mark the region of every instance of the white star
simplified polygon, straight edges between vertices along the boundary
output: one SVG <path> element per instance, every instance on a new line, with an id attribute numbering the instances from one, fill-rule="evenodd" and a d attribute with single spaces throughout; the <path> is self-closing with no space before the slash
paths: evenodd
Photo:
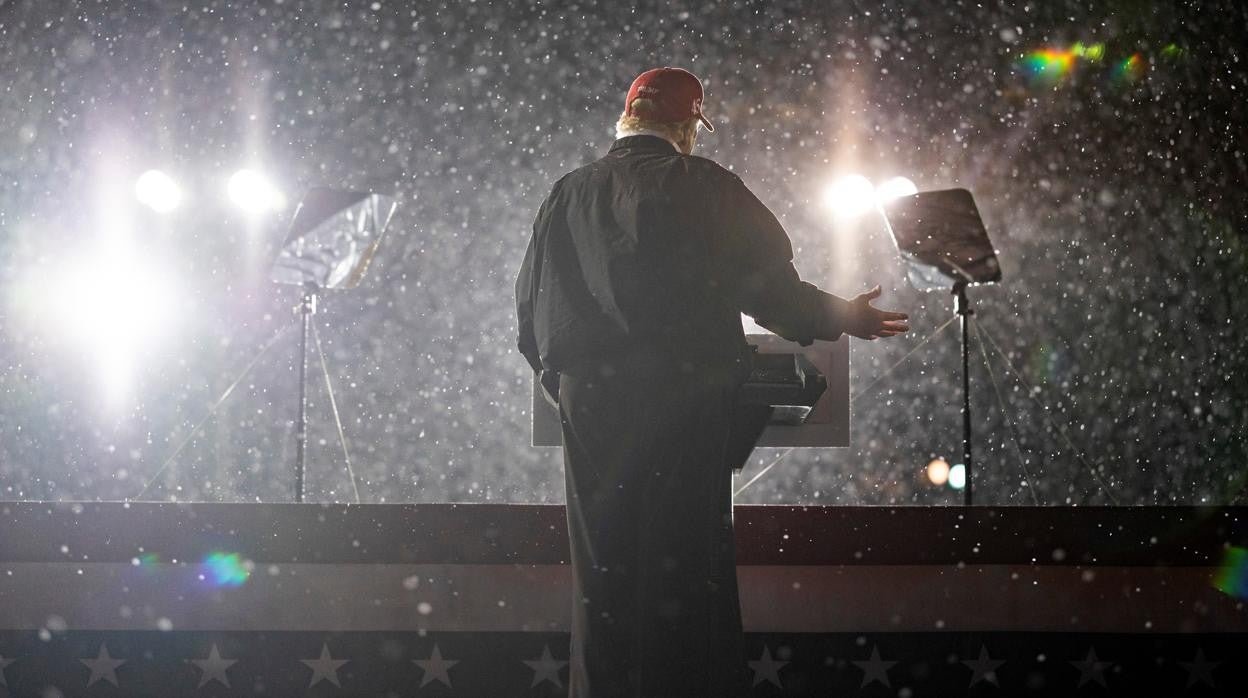
<path id="1" fill-rule="evenodd" d="M 982 643 L 978 659 L 974 660 L 963 660 L 961 663 L 971 668 L 973 672 L 969 686 L 972 687 L 981 680 L 1000 686 L 994 671 L 1000 666 L 1005 663 L 1004 660 L 992 660 L 989 655 L 985 647 Z"/>
<path id="2" fill-rule="evenodd" d="M 457 664 L 459 660 L 444 660 L 436 643 L 434 644 L 431 657 L 426 660 L 413 660 L 424 672 L 420 688 L 435 680 L 443 682 L 447 687 L 451 687 L 451 682 L 448 671 L 452 667 Z"/>
<path id="3" fill-rule="evenodd" d="M 4 674 L 5 668 L 16 661 L 16 659 L 7 659 L 2 655 L 0 655 L 0 686 L 7 686 L 7 680 Z"/>
<path id="4" fill-rule="evenodd" d="M 758 660 L 748 660 L 749 667 L 754 671 L 753 685 L 755 686 L 765 680 L 780 688 L 784 688 L 778 674 L 780 669 L 788 663 L 787 661 L 780 661 L 773 659 L 769 647 L 765 644 L 763 652 Z"/>
<path id="5" fill-rule="evenodd" d="M 887 687 L 892 688 L 887 673 L 888 669 L 899 662 L 893 661 L 885 661 L 881 659 L 877 645 L 873 645 L 871 657 L 864 661 L 856 660 L 852 662 L 864 671 L 863 681 L 860 687 L 864 687 L 874 681 L 879 681 Z"/>
<path id="6" fill-rule="evenodd" d="M 1096 655 L 1094 648 L 1090 647 L 1087 657 L 1083 660 L 1069 662 L 1080 670 L 1080 679 L 1077 687 L 1081 687 L 1089 681 L 1095 681 L 1101 685 L 1107 687 L 1106 681 L 1104 675 L 1104 669 L 1112 665 L 1112 663 L 1099 661 Z"/>
<path id="7" fill-rule="evenodd" d="M 341 687 L 336 673 L 338 668 L 350 660 L 335 660 L 331 657 L 326 643 L 323 643 L 320 658 L 311 660 L 305 659 L 299 660 L 312 669 L 313 674 L 308 688 L 314 687 L 319 680 L 327 680 L 337 687 Z"/>
<path id="8" fill-rule="evenodd" d="M 97 680 L 107 680 L 118 686 L 118 680 L 114 669 L 125 663 L 126 660 L 110 658 L 106 645 L 101 644 L 97 657 L 93 659 L 81 659 L 79 660 L 91 669 L 91 673 L 87 683 L 88 688 Z"/>
<path id="9" fill-rule="evenodd" d="M 237 660 L 223 659 L 220 655 L 217 646 L 214 642 L 211 646 L 210 653 L 207 659 L 186 660 L 199 667 L 202 671 L 197 689 L 214 680 L 220 681 L 227 688 L 231 688 L 226 671 Z"/>
<path id="10" fill-rule="evenodd" d="M 551 654 L 548 645 L 544 645 L 541 657 L 537 660 L 523 660 L 525 664 L 535 671 L 531 687 L 535 687 L 543 681 L 549 680 L 559 688 L 563 688 L 560 676 L 560 670 L 569 662 L 555 660 Z"/>
<path id="11" fill-rule="evenodd" d="M 1202 648 L 1198 648 L 1195 658 L 1190 662 L 1177 662 L 1189 672 L 1189 676 L 1185 687 L 1190 687 L 1198 682 L 1206 682 L 1211 687 L 1216 687 L 1211 673 L 1222 662 L 1211 662 L 1206 659 Z"/>

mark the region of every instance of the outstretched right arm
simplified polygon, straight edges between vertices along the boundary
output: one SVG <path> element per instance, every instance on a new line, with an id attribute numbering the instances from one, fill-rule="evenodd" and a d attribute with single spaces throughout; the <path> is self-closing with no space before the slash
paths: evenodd
<path id="1" fill-rule="evenodd" d="M 794 266 L 791 241 L 778 220 L 735 174 L 727 173 L 726 190 L 719 199 L 726 215 L 721 228 L 728 260 L 726 282 L 739 310 L 752 317 L 762 326 L 787 339 L 806 345 L 815 340 L 836 340 L 843 334 L 871 340 L 907 332 L 906 314 L 875 309 L 869 304 L 882 293 L 878 287 L 848 300 L 825 292 L 800 278 Z"/>

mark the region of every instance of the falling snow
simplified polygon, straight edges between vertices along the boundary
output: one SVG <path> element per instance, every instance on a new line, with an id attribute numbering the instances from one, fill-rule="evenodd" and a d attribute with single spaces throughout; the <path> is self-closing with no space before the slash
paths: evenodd
<path id="1" fill-rule="evenodd" d="M 271 338 L 296 321 L 297 290 L 266 278 L 301 192 L 316 185 L 393 193 L 400 206 L 366 281 L 357 289 L 325 293 L 317 321 L 363 501 L 563 501 L 560 452 L 529 447 L 530 374 L 516 350 L 512 286 L 536 208 L 559 175 L 604 153 L 631 77 L 655 65 L 682 65 L 703 77 L 715 133 L 701 135 L 697 152 L 731 167 L 778 215 L 792 236 L 803 276 L 842 296 L 883 284 L 883 305 L 910 311 L 913 331 L 902 340 L 852 344 L 851 394 L 864 390 L 952 314 L 951 298 L 912 290 L 878 216 L 839 217 L 825 205 L 825 190 L 841 175 L 857 172 L 876 184 L 904 175 L 924 190 L 963 186 L 973 191 L 1003 263 L 1004 283 L 970 290 L 986 344 L 972 346 L 977 502 L 1002 504 L 1223 503 L 1242 501 L 1248 449 L 1248 245 L 1244 9 L 1230 2 L 1196 11 L 1172 2 L 1091 9 L 1074 2 L 901 8 L 901 3 L 677 3 L 662 11 L 637 11 L 626 4 L 205 2 L 0 4 L 0 176 L 0 499 L 289 500 L 293 481 L 298 335 L 283 333 L 177 456 L 169 458 Z M 737 501 L 838 504 L 954 503 L 960 496 L 928 482 L 928 462 L 961 459 L 957 335 L 951 326 L 853 403 L 852 448 L 793 452 Z M 349 501 L 354 496 L 314 353 L 307 499 Z M 160 212 L 170 183 L 151 174 L 136 200 L 135 181 L 151 169 L 176 182 L 182 200 Z M 250 212 L 231 203 L 229 178 L 244 167 L 256 176 L 240 188 Z M 760 449 L 746 478 L 779 454 Z"/>

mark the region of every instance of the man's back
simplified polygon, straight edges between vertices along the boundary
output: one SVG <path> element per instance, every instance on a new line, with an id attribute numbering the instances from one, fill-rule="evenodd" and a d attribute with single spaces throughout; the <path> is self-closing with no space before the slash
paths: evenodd
<path id="1" fill-rule="evenodd" d="M 521 318 L 521 348 L 536 368 L 561 370 L 582 361 L 633 348 L 651 349 L 697 363 L 701 368 L 739 366 L 746 347 L 738 313 L 755 308 L 782 317 L 790 307 L 809 310 L 806 298 L 815 289 L 799 281 L 791 264 L 792 250 L 786 234 L 772 215 L 731 172 L 705 158 L 681 154 L 659 137 L 640 135 L 618 139 L 604 157 L 568 174 L 557 183 L 536 217 L 532 241 L 516 285 Z M 534 332 L 525 335 L 527 311 Z"/>
<path id="2" fill-rule="evenodd" d="M 779 335 L 806 345 L 815 339 L 836 340 L 843 331 L 871 338 L 904 332 L 903 315 L 869 308 L 878 288 L 851 301 L 837 298 L 800 279 L 792 263 L 792 246 L 781 224 L 736 176 L 711 161 L 690 156 L 699 127 L 714 128 L 702 113 L 703 87 L 695 75 L 677 68 L 644 71 L 631 85 L 616 131 L 621 136 L 604 157 L 561 178 L 540 208 L 516 285 L 519 348 L 559 407 L 563 438 L 568 529 L 574 586 L 569 666 L 571 698 L 742 697 L 750 694 L 737 589 L 731 501 L 731 472 L 749 452 L 728 448 L 741 434 L 737 400 L 750 363 L 738 313 L 745 313 Z"/>

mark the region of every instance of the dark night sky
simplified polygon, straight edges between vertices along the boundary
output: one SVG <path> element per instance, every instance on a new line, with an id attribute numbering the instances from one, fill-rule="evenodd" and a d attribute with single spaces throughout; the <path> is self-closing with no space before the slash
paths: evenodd
<path id="1" fill-rule="evenodd" d="M 528 447 L 528 369 L 514 348 L 512 285 L 536 208 L 557 176 L 605 152 L 630 79 L 656 64 L 683 66 L 702 76 L 716 133 L 702 135 L 697 152 L 736 170 L 790 230 L 804 277 L 842 296 L 883 284 L 884 304 L 909 310 L 914 331 L 902 340 L 852 345 L 851 393 L 859 392 L 950 316 L 949 298 L 912 291 L 878 218 L 837 219 L 822 202 L 825 187 L 843 173 L 859 172 L 876 182 L 903 174 L 924 190 L 961 186 L 973 190 L 1003 263 L 1004 284 L 972 290 L 981 324 L 1033 390 L 1022 387 L 991 348 L 993 376 L 974 354 L 978 501 L 1003 504 L 1234 502 L 1242 490 L 1248 426 L 1248 209 L 1245 205 L 1246 10 L 1231 1 L 1192 8 L 1173 3 L 695 3 L 645 7 L 551 3 L 194 3 L 0 3 L 0 182 L 0 499 L 116 499 L 135 496 L 276 330 L 293 322 L 294 290 L 267 283 L 266 275 L 300 192 L 313 185 L 374 189 L 397 195 L 400 210 L 364 285 L 326 296 L 319 320 L 364 501 L 562 501 L 559 453 Z M 952 503 L 959 495 L 925 482 L 927 461 L 960 453 L 956 335 L 951 328 L 854 404 L 852 448 L 792 453 L 738 502 Z M 290 492 L 297 346 L 292 332 L 280 340 L 144 497 L 243 501 L 287 499 Z M 352 494 L 322 386 L 312 390 L 311 500 L 347 500 Z M 246 165 L 268 174 L 289 200 L 285 208 L 251 218 L 238 213 L 224 193 L 229 174 Z M 182 205 L 167 216 L 145 209 L 133 199 L 133 178 L 152 167 L 171 173 L 186 192 Z M 1036 77 L 1026 60 L 1031 52 L 1069 48 L 1102 45 L 1102 57 L 1083 56 L 1059 81 Z M 778 455 L 760 450 L 746 476 Z M 73 270 L 91 282 L 81 290 L 65 284 Z"/>

